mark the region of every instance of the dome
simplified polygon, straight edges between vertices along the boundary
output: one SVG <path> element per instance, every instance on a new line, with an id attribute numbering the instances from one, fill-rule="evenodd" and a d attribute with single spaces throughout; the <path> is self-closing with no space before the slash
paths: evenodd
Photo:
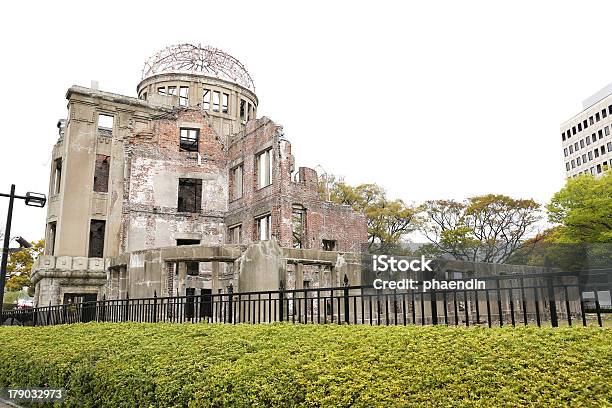
<path id="1" fill-rule="evenodd" d="M 255 91 L 255 87 L 252 78 L 242 63 L 232 56 L 219 49 L 208 46 L 203 47 L 190 44 L 182 44 L 170 46 L 158 52 L 147 60 L 144 65 L 142 76 L 143 80 L 156 74 L 169 73 L 185 73 L 201 75 L 212 77 L 231 82 L 239 85 L 253 92 Z"/>

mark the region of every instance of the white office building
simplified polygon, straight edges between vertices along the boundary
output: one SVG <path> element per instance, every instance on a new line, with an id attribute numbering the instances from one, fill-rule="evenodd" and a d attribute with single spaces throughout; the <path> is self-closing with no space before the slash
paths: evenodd
<path id="1" fill-rule="evenodd" d="M 561 124 L 561 135 L 564 160 L 567 178 L 576 176 L 585 173 L 589 173 L 597 176 L 603 173 L 607 167 L 612 165 L 612 83 L 583 101 L 583 111 Z"/>

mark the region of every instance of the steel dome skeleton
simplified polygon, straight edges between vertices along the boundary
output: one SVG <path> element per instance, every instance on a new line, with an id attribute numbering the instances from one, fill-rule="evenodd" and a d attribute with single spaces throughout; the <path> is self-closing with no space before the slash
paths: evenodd
<path id="1" fill-rule="evenodd" d="M 250 75 L 242 63 L 232 56 L 219 49 L 208 46 L 204 47 L 190 44 L 182 44 L 170 46 L 158 52 L 146 61 L 142 73 L 142 80 L 154 75 L 162 73 L 186 73 L 204 75 L 232 82 L 244 87 L 254 92 L 255 88 L 254 83 Z"/>

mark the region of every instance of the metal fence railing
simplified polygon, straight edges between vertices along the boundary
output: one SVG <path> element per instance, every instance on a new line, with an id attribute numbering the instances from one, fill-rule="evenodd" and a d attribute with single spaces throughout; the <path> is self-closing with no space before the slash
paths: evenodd
<path id="1" fill-rule="evenodd" d="M 483 325 L 488 327 L 510 325 L 549 324 L 555 327 L 561 324 L 576 325 L 587 325 L 587 320 L 594 319 L 601 327 L 606 313 L 610 311 L 609 303 L 611 270 L 602 270 L 587 276 L 565 273 L 493 276 L 478 278 L 486 282 L 486 289 L 460 290 L 437 290 L 423 291 L 421 286 L 414 290 L 377 290 L 370 286 L 348 286 L 299 289 L 234 293 L 231 286 L 227 293 L 212 294 L 204 289 L 197 293 L 193 290 L 183 296 L 106 300 L 49 306 L 20 310 L 4 310 L 0 322 L 5 325 L 23 325 L 40 326 L 86 322 L 170 322 L 251 323 L 285 322 L 315 324 L 335 323 L 343 324 L 394 325 Z"/>

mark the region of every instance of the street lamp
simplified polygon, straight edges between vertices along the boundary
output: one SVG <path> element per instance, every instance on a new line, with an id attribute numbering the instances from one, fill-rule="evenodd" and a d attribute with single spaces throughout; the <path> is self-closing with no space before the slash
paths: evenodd
<path id="1" fill-rule="evenodd" d="M 41 208 L 45 206 L 47 200 L 45 195 L 37 193 L 27 192 L 25 196 L 15 195 L 15 187 L 14 183 L 11 187 L 10 194 L 6 194 L 0 193 L 0 197 L 9 197 L 9 203 L 4 239 L 1 263 L 0 266 L 0 312 L 3 308 L 4 290 L 7 268 L 9 249 L 11 227 L 14 199 L 20 199 L 24 200 L 26 205 Z M 23 246 L 22 242 L 18 240 L 19 244 Z M 23 238 L 19 237 L 24 242 Z"/>

